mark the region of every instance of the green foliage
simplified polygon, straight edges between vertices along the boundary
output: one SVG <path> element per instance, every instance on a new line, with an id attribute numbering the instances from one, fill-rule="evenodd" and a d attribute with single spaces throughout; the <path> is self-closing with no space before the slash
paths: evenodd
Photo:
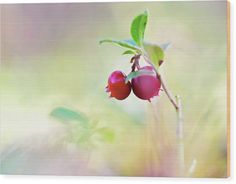
<path id="1" fill-rule="evenodd" d="M 63 107 L 58 107 L 56 108 L 52 111 L 50 115 L 53 117 L 54 117 L 62 121 L 63 122 L 74 121 L 78 122 L 83 126 L 87 126 L 88 124 L 88 119 L 83 113 L 76 111 Z"/>
<path id="2" fill-rule="evenodd" d="M 75 142 L 79 144 L 87 142 L 92 142 L 91 137 L 96 134 L 97 135 L 101 137 L 102 141 L 110 143 L 113 142 L 115 135 L 114 131 L 110 128 L 106 127 L 97 127 L 98 123 L 99 122 L 93 122 L 89 121 L 89 120 L 86 115 L 85 115 L 81 112 L 72 110 L 64 107 L 57 107 L 49 114 L 53 117 L 63 122 L 66 122 L 66 125 L 69 125 L 71 121 L 72 122 L 79 122 L 73 126 L 68 126 L 73 129 L 72 133 L 71 137 L 73 137 Z"/>
<path id="3" fill-rule="evenodd" d="M 163 61 L 164 57 L 164 53 L 163 49 L 159 46 L 154 44 L 146 43 L 144 43 L 144 48 L 147 53 L 149 58 L 157 68 L 158 68 Z"/>
<path id="4" fill-rule="evenodd" d="M 111 39 L 104 39 L 106 40 L 102 40 L 99 42 L 100 44 L 105 43 L 112 43 L 117 45 L 121 47 L 127 48 L 132 50 L 136 53 L 137 51 L 137 53 L 141 51 L 140 49 L 132 44 L 128 41 L 124 40 L 124 41 L 115 40 Z"/>
<path id="5" fill-rule="evenodd" d="M 143 70 L 134 71 L 130 73 L 129 72 L 129 76 L 128 74 L 125 80 L 126 83 L 130 80 L 136 77 L 143 75 L 153 75 L 153 72 L 148 70 L 143 69 Z"/>
<path id="6" fill-rule="evenodd" d="M 135 55 L 136 53 L 135 52 L 131 50 L 126 50 L 128 51 L 123 52 L 123 55 L 129 55 L 127 54 Z"/>
<path id="7" fill-rule="evenodd" d="M 123 51 L 123 55 L 129 54 L 134 55 L 140 54 L 142 55 L 147 54 L 148 59 L 153 63 L 156 68 L 158 68 L 163 62 L 164 56 L 164 52 L 170 45 L 170 43 L 159 45 L 144 42 L 144 35 L 148 18 L 148 14 L 146 10 L 145 12 L 141 14 L 134 18 L 131 24 L 131 28 L 130 31 L 132 38 L 131 40 L 124 40 L 122 41 L 109 39 L 101 40 L 100 43 L 112 43 L 124 48 L 129 49 L 124 52 Z M 136 73 L 131 73 L 131 78 L 136 75 L 140 75 Z"/>
<path id="8" fill-rule="evenodd" d="M 133 21 L 131 25 L 131 30 L 130 28 L 131 35 L 133 39 L 137 44 L 138 46 L 142 47 L 143 43 L 145 30 L 147 22 L 148 16 L 147 11 L 145 11 L 145 12 L 137 16 Z"/>

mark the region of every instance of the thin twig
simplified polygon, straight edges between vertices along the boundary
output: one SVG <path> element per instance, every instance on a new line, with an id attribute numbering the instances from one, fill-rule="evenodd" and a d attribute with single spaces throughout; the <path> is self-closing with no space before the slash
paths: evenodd
<path id="1" fill-rule="evenodd" d="M 140 69 L 139 60 L 141 55 L 139 54 L 140 55 L 136 55 L 131 58 L 130 63 L 133 63 L 131 67 L 131 71 L 134 72 L 136 67 L 138 68 L 136 69 Z"/>

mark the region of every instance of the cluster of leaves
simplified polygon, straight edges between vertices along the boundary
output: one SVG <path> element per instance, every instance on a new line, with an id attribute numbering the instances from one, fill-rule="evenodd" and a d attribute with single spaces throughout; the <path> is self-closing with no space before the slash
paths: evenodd
<path id="1" fill-rule="evenodd" d="M 68 108 L 64 107 L 56 107 L 50 114 L 50 115 L 66 125 L 70 128 L 73 135 L 69 135 L 74 138 L 74 142 L 79 144 L 84 143 L 93 143 L 93 137 L 95 136 L 103 142 L 112 143 L 114 139 L 114 133 L 113 129 L 106 127 L 98 127 L 98 122 L 90 121 L 88 117 L 83 113 L 78 111 L 72 110 Z"/>
<path id="2" fill-rule="evenodd" d="M 164 57 L 164 52 L 170 44 L 169 43 L 161 45 L 159 45 L 147 42 L 144 41 L 144 35 L 148 19 L 148 13 L 146 10 L 145 12 L 141 14 L 134 18 L 133 22 L 132 20 L 130 31 L 132 39 L 123 40 L 105 39 L 100 41 L 100 44 L 105 43 L 112 43 L 126 49 L 127 50 L 123 52 L 123 54 L 140 55 L 147 55 L 150 61 L 152 62 L 156 69 L 158 69 L 161 64 L 163 63 Z M 130 78 L 134 77 L 141 74 L 136 72 L 135 74 L 131 73 Z"/>

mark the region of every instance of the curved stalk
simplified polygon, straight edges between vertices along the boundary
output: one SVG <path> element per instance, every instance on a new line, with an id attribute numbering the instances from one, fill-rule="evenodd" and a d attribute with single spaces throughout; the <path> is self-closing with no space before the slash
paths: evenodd
<path id="1" fill-rule="evenodd" d="M 143 57 L 146 62 L 152 66 L 156 73 L 158 78 L 159 78 L 159 79 L 161 83 L 161 85 L 169 100 L 172 104 L 176 110 L 177 111 L 179 107 L 178 106 L 171 94 L 167 87 L 166 86 L 161 76 L 153 64 L 146 55 L 145 53 L 143 56 Z"/>

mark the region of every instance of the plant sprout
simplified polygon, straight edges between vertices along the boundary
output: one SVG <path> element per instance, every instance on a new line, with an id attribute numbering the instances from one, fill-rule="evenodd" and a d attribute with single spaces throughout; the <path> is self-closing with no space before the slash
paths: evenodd
<path id="1" fill-rule="evenodd" d="M 93 136 L 97 135 L 103 143 L 104 142 L 109 143 L 113 142 L 115 135 L 113 129 L 112 129 L 108 127 L 99 127 L 97 121 L 91 121 L 84 113 L 70 109 L 66 107 L 58 107 L 54 109 L 53 109 L 50 115 L 54 118 L 65 124 L 68 127 L 71 134 L 73 134 L 69 136 L 72 137 L 72 141 L 78 144 L 79 145 L 85 143 L 90 143 L 92 146 L 94 141 Z"/>
<path id="2" fill-rule="evenodd" d="M 178 153 L 179 176 L 184 176 L 185 170 L 184 146 L 183 137 L 183 119 L 181 99 L 179 95 L 175 95 L 175 99 L 171 94 L 159 72 L 159 67 L 163 64 L 164 60 L 164 51 L 168 48 L 170 44 L 168 43 L 161 45 L 150 43 L 144 41 L 144 35 L 148 19 L 148 12 L 146 11 L 136 17 L 135 17 L 131 24 L 130 32 L 132 39 L 125 40 L 105 39 L 100 41 L 100 44 L 105 43 L 111 43 L 123 48 L 127 49 L 122 53 L 132 55 L 130 62 L 132 64 L 131 71 L 127 76 L 120 71 L 114 71 L 111 75 L 108 80 L 107 92 L 111 93 L 110 97 L 114 97 L 119 100 L 123 100 L 130 95 L 130 91 L 129 87 L 131 83 L 132 90 L 137 97 L 143 100 L 148 100 L 150 103 L 152 98 L 158 95 L 160 89 L 164 91 L 177 113 L 177 130 L 176 132 L 178 149 Z M 144 67 L 140 67 L 139 62 L 141 56 L 148 65 Z M 117 76 L 113 75 L 118 72 L 123 75 Z M 123 98 L 116 98 L 120 95 Z"/>

